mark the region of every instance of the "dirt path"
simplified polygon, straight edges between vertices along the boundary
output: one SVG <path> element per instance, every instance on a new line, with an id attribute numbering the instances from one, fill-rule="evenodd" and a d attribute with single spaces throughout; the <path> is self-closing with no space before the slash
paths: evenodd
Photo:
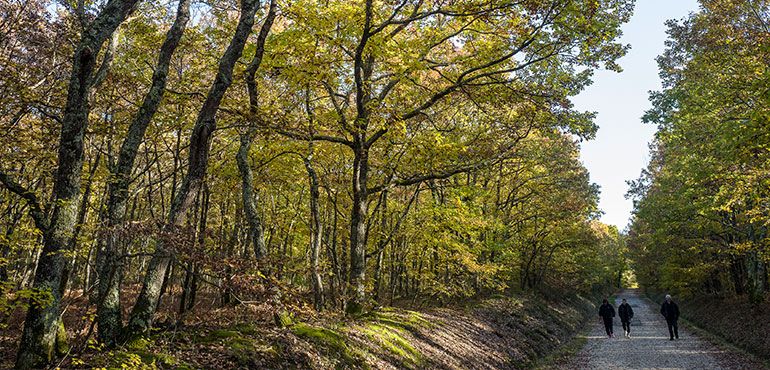
<path id="1" fill-rule="evenodd" d="M 625 290 L 618 295 L 618 304 L 622 298 L 626 298 L 633 308 L 635 315 L 631 323 L 631 339 L 624 338 L 623 331 L 619 318 L 615 317 L 614 330 L 616 338 L 607 339 L 603 324 L 598 316 L 587 337 L 587 343 L 575 358 L 571 368 L 594 369 L 756 369 L 757 363 L 750 363 L 740 355 L 719 348 L 705 340 L 693 335 L 682 322 L 679 329 L 680 340 L 670 341 L 665 321 L 659 313 L 659 307 L 649 300 L 643 297 L 635 290 Z"/>

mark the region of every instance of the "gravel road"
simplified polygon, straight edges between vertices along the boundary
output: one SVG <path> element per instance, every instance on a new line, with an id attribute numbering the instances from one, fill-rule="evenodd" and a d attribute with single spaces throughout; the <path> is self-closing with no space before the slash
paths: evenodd
<path id="1" fill-rule="evenodd" d="M 634 290 L 626 290 L 618 294 L 618 303 L 625 297 L 633 308 L 635 315 L 631 323 L 631 338 L 624 338 L 623 331 L 619 318 L 615 318 L 614 326 L 615 338 L 610 339 L 606 336 L 603 324 L 598 316 L 587 337 L 587 341 L 584 347 L 566 367 L 576 369 L 757 369 L 757 366 L 763 366 L 746 359 L 743 355 L 720 348 L 696 336 L 686 328 L 686 324 L 680 322 L 679 332 L 680 340 L 670 341 L 665 320 L 660 314 L 658 306 Z"/>

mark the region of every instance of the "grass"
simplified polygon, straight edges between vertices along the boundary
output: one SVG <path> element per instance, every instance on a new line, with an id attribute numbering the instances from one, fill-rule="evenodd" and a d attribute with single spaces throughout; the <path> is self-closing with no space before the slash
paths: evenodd
<path id="1" fill-rule="evenodd" d="M 291 331 L 297 336 L 308 340 L 326 349 L 329 353 L 338 357 L 343 361 L 346 366 L 366 367 L 361 355 L 353 350 L 348 346 L 344 336 L 336 331 L 328 328 L 314 326 L 303 323 L 296 323 L 291 327 Z"/>
<path id="2" fill-rule="evenodd" d="M 423 356 L 404 336 L 404 329 L 397 327 L 372 323 L 368 323 L 360 330 L 365 334 L 382 348 L 387 351 L 396 356 L 402 361 L 403 366 L 413 368 L 423 363 Z"/>
<path id="3" fill-rule="evenodd" d="M 421 314 L 418 312 L 406 310 L 397 310 L 390 308 L 384 308 L 379 311 L 374 311 L 369 313 L 363 317 L 364 320 L 370 322 L 375 322 L 394 327 L 398 327 L 410 331 L 416 331 L 422 328 L 432 328 L 436 325 L 423 318 Z"/>

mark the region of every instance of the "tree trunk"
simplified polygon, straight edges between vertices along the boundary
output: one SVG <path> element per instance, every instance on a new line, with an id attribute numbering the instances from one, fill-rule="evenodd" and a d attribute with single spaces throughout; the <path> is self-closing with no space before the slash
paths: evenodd
<path id="1" fill-rule="evenodd" d="M 312 142 L 309 145 L 309 155 L 303 160 L 308 173 L 310 190 L 310 208 L 311 218 L 310 222 L 311 240 L 310 239 L 311 276 L 314 299 L 314 306 L 317 311 L 321 311 L 324 305 L 324 297 L 323 286 L 320 271 L 320 252 L 322 236 L 322 227 L 320 218 L 319 203 L 318 201 L 320 196 L 318 178 L 312 163 L 313 149 Z"/>
<path id="2" fill-rule="evenodd" d="M 256 259 L 261 261 L 267 254 L 267 249 L 265 243 L 264 232 L 261 219 L 257 210 L 256 203 L 257 197 L 253 190 L 253 174 L 248 159 L 250 148 L 256 134 L 256 127 L 250 127 L 247 132 L 240 134 L 240 146 L 236 158 L 239 171 L 241 176 L 242 194 L 244 211 L 249 228 L 248 233 L 248 242 L 253 246 Z M 258 120 L 259 93 L 256 80 L 256 73 L 260 66 L 264 53 L 264 46 L 273 22 L 276 16 L 276 5 L 275 0 L 271 0 L 268 12 L 258 35 L 255 54 L 246 71 L 246 82 L 249 98 L 249 111 L 251 120 Z"/>
<path id="3" fill-rule="evenodd" d="M 197 292 L 199 273 L 199 269 L 197 261 L 197 251 L 200 250 L 202 251 L 205 246 L 205 239 L 207 227 L 210 193 L 208 186 L 205 184 L 202 194 L 202 202 L 199 220 L 198 221 L 198 236 L 196 246 L 191 254 L 186 271 L 182 294 L 180 301 L 180 320 L 182 319 L 182 315 L 193 308 L 195 303 Z"/>
<path id="4" fill-rule="evenodd" d="M 359 139 L 354 150 L 353 175 L 353 200 L 351 216 L 350 245 L 350 263 L 348 293 L 346 308 L 347 314 L 358 314 L 363 311 L 366 297 L 365 287 L 366 253 L 366 222 L 368 203 L 367 177 L 368 173 L 368 149 L 364 145 Z"/>
<path id="5" fill-rule="evenodd" d="M 223 98 L 232 81 L 232 74 L 235 64 L 240 57 L 252 28 L 259 0 L 242 0 L 240 17 L 230 44 L 220 60 L 218 72 L 201 109 L 190 137 L 188 164 L 188 170 L 170 208 L 166 232 L 176 232 L 176 226 L 180 225 L 186 211 L 201 187 L 207 171 L 211 141 L 216 125 L 215 116 Z M 150 328 L 160 299 L 162 282 L 172 254 L 167 245 L 161 241 L 158 244 L 145 276 L 141 292 L 132 310 L 127 331 L 129 335 L 147 332 Z"/>
<path id="6" fill-rule="evenodd" d="M 88 216 L 88 206 L 90 202 L 94 177 L 99 165 L 101 158 L 101 153 L 98 153 L 90 167 L 90 171 L 87 180 L 83 195 L 82 195 L 75 227 L 69 250 L 72 254 L 72 258 L 70 264 L 64 268 L 60 285 L 60 294 L 63 296 L 66 291 L 69 280 L 73 270 L 75 270 L 78 255 L 77 250 L 77 241 L 83 226 Z"/>
<path id="7" fill-rule="evenodd" d="M 253 247 L 255 256 L 257 260 L 263 259 L 267 254 L 263 229 L 262 222 L 256 207 L 256 195 L 253 189 L 253 173 L 248 161 L 248 156 L 256 130 L 250 129 L 248 133 L 240 134 L 240 146 L 236 158 L 238 167 L 241 177 L 241 184 L 243 207 L 248 227 L 248 236 L 246 248 Z"/>
<path id="8" fill-rule="evenodd" d="M 234 254 L 235 247 L 238 242 L 238 238 L 241 227 L 241 211 L 236 207 L 234 224 L 230 236 L 226 242 L 226 247 L 224 256 L 226 261 L 232 258 Z M 231 263 L 227 262 L 225 267 L 224 288 L 222 292 L 222 304 L 227 305 L 231 303 L 233 299 L 232 282 L 231 275 L 232 277 L 232 268 Z"/>
<path id="9" fill-rule="evenodd" d="M 327 249 L 328 259 L 331 264 L 332 275 L 329 279 L 329 299 L 332 303 L 332 307 L 337 308 L 338 306 L 338 297 L 340 293 L 341 279 L 342 274 L 337 249 L 337 235 L 338 217 L 336 205 L 330 196 L 332 219 L 332 224 L 329 231 L 326 233 L 327 237 Z"/>
<path id="10" fill-rule="evenodd" d="M 77 217 L 78 203 L 84 151 L 84 140 L 90 108 L 88 99 L 97 57 L 103 44 L 132 11 L 138 0 L 110 0 L 81 36 L 74 55 L 59 144 L 58 163 L 53 192 L 53 211 L 47 228 L 44 232 L 44 243 L 42 253 L 35 276 L 33 288 L 50 297 L 43 302 L 32 302 L 28 310 L 16 362 L 16 368 L 23 369 L 43 366 L 53 359 L 57 338 L 62 339 L 58 334 L 62 331 L 60 320 L 60 297 L 59 290 L 65 261 L 62 253 L 71 243 Z"/>
<path id="11" fill-rule="evenodd" d="M 767 272 L 765 263 L 757 251 L 750 251 L 746 257 L 748 284 L 749 301 L 755 304 L 762 303 L 765 299 Z"/>
<path id="12" fill-rule="evenodd" d="M 13 235 L 17 226 L 21 219 L 24 213 L 22 208 L 12 213 L 6 229 L 4 238 L 0 239 L 0 260 L 0 284 L 9 281 L 8 270 L 8 256 L 10 255 L 11 249 L 10 239 Z"/>
<path id="13" fill-rule="evenodd" d="M 382 207 L 381 209 L 380 236 L 377 249 L 375 266 L 374 277 L 373 297 L 375 302 L 379 302 L 381 294 L 382 267 L 383 263 L 383 255 L 389 239 L 386 235 L 387 223 L 387 205 L 388 191 L 383 189 L 381 196 L 382 202 L 381 200 Z"/>
<path id="14" fill-rule="evenodd" d="M 129 127 L 128 133 L 120 148 L 117 164 L 113 169 L 112 178 L 108 190 L 107 231 L 100 239 L 100 245 L 97 249 L 97 269 L 99 278 L 97 310 L 98 336 L 101 342 L 110 347 L 115 345 L 122 328 L 120 293 L 120 283 L 122 279 L 122 268 L 118 260 L 118 242 L 121 238 L 116 233 L 125 220 L 129 194 L 130 178 L 139 147 L 144 140 L 146 130 L 164 95 L 171 58 L 180 41 L 189 18 L 190 0 L 180 0 L 178 6 L 175 20 L 168 32 L 160 50 L 158 61 L 153 74 L 151 87 L 145 96 L 140 109 L 134 117 Z"/>

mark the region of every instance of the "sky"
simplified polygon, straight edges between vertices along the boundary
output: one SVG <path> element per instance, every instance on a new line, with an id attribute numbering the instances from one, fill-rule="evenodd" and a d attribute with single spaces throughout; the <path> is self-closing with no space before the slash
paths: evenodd
<path id="1" fill-rule="evenodd" d="M 650 160 L 648 145 L 655 133 L 655 125 L 641 123 L 641 115 L 652 106 L 648 99 L 648 91 L 661 89 L 655 58 L 664 51 L 664 42 L 667 38 L 665 21 L 669 19 L 680 19 L 699 8 L 696 0 L 637 0 L 634 14 L 630 22 L 623 26 L 623 36 L 621 40 L 624 44 L 631 44 L 631 49 L 619 62 L 624 72 L 598 71 L 593 78 L 594 83 L 572 100 L 576 108 L 585 111 L 593 111 L 597 113 L 596 123 L 600 126 L 596 139 L 581 144 L 581 159 L 590 172 L 591 181 L 601 186 L 600 208 L 604 213 L 601 218 L 602 222 L 616 226 L 622 231 L 628 223 L 632 208 L 632 201 L 624 198 L 628 187 L 625 181 L 636 179 Z"/>

